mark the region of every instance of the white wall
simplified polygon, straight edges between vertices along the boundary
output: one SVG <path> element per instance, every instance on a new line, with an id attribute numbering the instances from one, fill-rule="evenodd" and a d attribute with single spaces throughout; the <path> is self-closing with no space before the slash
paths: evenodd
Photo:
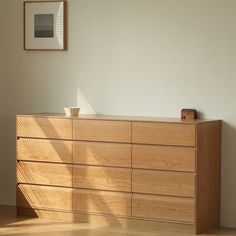
<path id="1" fill-rule="evenodd" d="M 4 24 L 1 23 L 1 35 L 0 76 L 0 146 L 0 203 L 15 204 L 15 153 L 15 136 L 14 113 L 25 112 L 56 111 L 62 112 L 65 105 L 77 105 L 77 89 L 83 93 L 97 113 L 109 114 L 160 116 L 178 116 L 182 107 L 193 107 L 202 112 L 202 117 L 223 119 L 222 156 L 222 199 L 221 222 L 223 226 L 236 227 L 236 189 L 235 185 L 236 177 L 236 109 L 236 96 L 234 92 L 236 84 L 236 0 L 69 0 L 69 50 L 65 52 L 26 52 L 22 50 L 22 0 L 0 0 L 0 15 L 4 20 Z"/>

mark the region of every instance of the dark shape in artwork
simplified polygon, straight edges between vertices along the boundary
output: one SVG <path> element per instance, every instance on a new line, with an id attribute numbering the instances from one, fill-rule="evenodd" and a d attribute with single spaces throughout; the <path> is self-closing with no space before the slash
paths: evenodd
<path id="1" fill-rule="evenodd" d="M 53 38 L 54 36 L 54 15 L 52 14 L 35 14 L 34 17 L 34 37 L 37 38 Z"/>

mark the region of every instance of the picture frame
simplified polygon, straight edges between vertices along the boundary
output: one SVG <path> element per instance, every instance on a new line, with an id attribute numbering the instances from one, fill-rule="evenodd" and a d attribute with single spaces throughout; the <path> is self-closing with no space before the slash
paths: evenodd
<path id="1" fill-rule="evenodd" d="M 66 0 L 53 0 L 49 1 L 24 1 L 24 50 L 34 50 L 57 51 L 66 50 L 66 4 Z"/>

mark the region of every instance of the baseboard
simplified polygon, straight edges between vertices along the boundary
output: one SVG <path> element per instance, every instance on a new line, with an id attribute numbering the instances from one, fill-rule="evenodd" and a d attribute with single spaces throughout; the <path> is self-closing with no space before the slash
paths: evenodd
<path id="1" fill-rule="evenodd" d="M 16 206 L 4 205 L 0 205 L 0 215 L 3 216 L 16 216 Z"/>

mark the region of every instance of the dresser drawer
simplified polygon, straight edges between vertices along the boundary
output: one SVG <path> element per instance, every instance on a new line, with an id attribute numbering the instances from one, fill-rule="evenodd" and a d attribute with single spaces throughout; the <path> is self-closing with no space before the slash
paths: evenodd
<path id="1" fill-rule="evenodd" d="M 137 170 L 136 170 L 134 169 L 132 172 L 132 192 L 141 193 L 145 193 L 165 195 L 178 196 L 195 197 L 195 174 L 193 173 L 172 172 L 164 171 Z"/>
<path id="2" fill-rule="evenodd" d="M 131 142 L 131 122 L 122 121 L 118 121 L 96 120 L 73 120 L 73 137 L 75 140 L 94 141 L 116 142 L 120 142 L 129 143 Z"/>
<path id="3" fill-rule="evenodd" d="M 163 123 L 143 122 L 132 122 L 132 142 L 134 143 L 153 144 L 170 145 L 191 146 L 195 146 L 195 125 L 193 124 L 187 124 L 167 123 Z"/>
<path id="4" fill-rule="evenodd" d="M 150 195 L 134 194 L 132 197 L 132 216 L 137 217 L 155 219 L 170 221 L 184 222 L 193 223 L 195 222 L 195 201 L 196 200 L 192 199 L 173 197 L 160 196 Z"/>
<path id="5" fill-rule="evenodd" d="M 72 189 L 67 188 L 51 187 L 42 186 L 28 185 L 23 185 L 19 184 L 17 188 L 17 206 L 20 207 L 33 208 L 37 208 L 61 210 L 72 210 Z"/>
<path id="6" fill-rule="evenodd" d="M 131 216 L 131 194 L 125 193 L 120 193 L 104 191 L 84 190 L 75 190 L 73 193 L 73 210 L 83 212 L 98 213 L 102 213 L 114 215 L 118 215 Z"/>
<path id="7" fill-rule="evenodd" d="M 73 168 L 73 187 L 78 188 L 98 189 L 102 190 L 123 191 L 127 192 L 131 192 L 131 170 L 129 169 L 116 168 L 104 167 L 94 167 L 82 166 L 78 166 Z"/>
<path id="8" fill-rule="evenodd" d="M 27 137 L 44 138 L 65 139 L 72 139 L 72 120 L 70 119 L 57 118 L 45 117 L 40 117 L 22 116 L 18 116 L 16 122 L 17 137 Z"/>
<path id="9" fill-rule="evenodd" d="M 31 139 L 21 138 L 17 140 L 17 159 L 20 160 L 32 161 L 47 162 L 69 163 L 72 163 L 72 142 L 69 141 L 55 140 Z"/>
<path id="10" fill-rule="evenodd" d="M 74 163 L 79 164 L 97 165 L 100 166 L 110 166 L 127 167 L 131 167 L 131 144 L 121 144 L 109 143 L 87 142 L 74 142 L 73 149 L 73 157 Z"/>
<path id="11" fill-rule="evenodd" d="M 191 147 L 183 147 L 165 146 L 143 145 L 133 145 L 132 150 L 132 168 L 153 169 L 161 170 L 182 171 L 195 172 L 195 148 Z"/>
<path id="12" fill-rule="evenodd" d="M 42 163 L 24 162 L 18 162 L 17 165 L 17 179 L 18 183 L 28 183 L 33 184 L 48 185 L 61 186 L 68 187 L 72 187 L 72 167 L 68 165 L 60 164 L 46 164 Z"/>

